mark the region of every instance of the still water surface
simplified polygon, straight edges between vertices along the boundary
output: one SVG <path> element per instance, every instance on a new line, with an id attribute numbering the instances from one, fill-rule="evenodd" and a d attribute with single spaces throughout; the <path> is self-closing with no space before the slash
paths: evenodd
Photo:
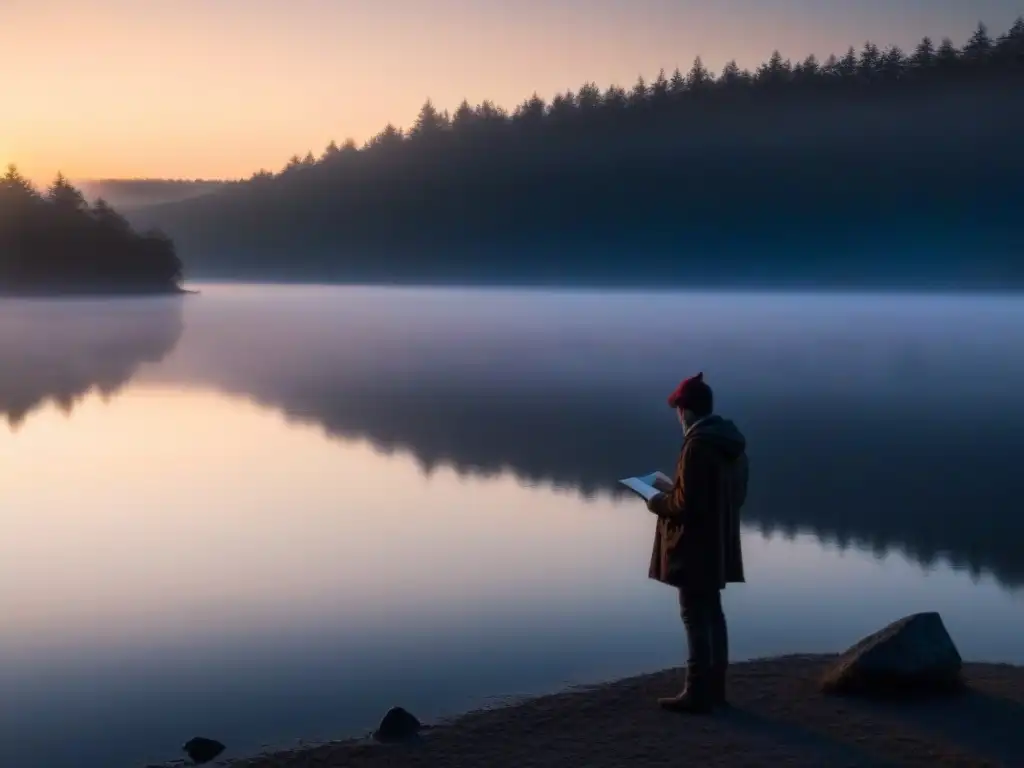
<path id="1" fill-rule="evenodd" d="M 0 302 L 0 520 L 0 764 L 31 768 L 129 767 L 176 757 L 179 743 L 200 732 L 228 742 L 232 754 L 364 732 L 394 703 L 430 719 L 486 703 L 493 697 L 540 692 L 680 664 L 685 647 L 672 591 L 645 579 L 654 522 L 639 501 L 615 494 L 616 477 L 673 466 L 680 433 L 663 399 L 680 377 L 702 369 L 715 387 L 720 411 L 736 420 L 749 437 L 753 476 L 744 539 L 749 584 L 726 590 L 734 657 L 836 650 L 909 611 L 940 610 L 965 657 L 1024 663 L 1024 475 L 1020 463 L 1024 427 L 1024 300 L 1008 297 L 544 292 L 240 286 L 220 285 L 185 299 Z"/>

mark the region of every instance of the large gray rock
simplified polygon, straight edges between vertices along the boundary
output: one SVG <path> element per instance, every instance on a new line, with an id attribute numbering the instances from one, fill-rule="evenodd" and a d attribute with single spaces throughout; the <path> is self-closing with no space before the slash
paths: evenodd
<path id="1" fill-rule="evenodd" d="M 962 659 L 937 612 L 927 612 L 907 616 L 863 639 L 846 651 L 827 672 L 822 685 L 827 692 L 893 696 L 956 691 L 963 687 L 961 675 Z"/>

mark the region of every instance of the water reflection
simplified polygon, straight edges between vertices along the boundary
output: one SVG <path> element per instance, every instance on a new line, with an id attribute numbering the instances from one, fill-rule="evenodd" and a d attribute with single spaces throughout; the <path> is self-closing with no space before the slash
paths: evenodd
<path id="1" fill-rule="evenodd" d="M 717 387 L 721 407 L 739 421 L 751 439 L 755 475 L 744 538 L 751 584 L 728 592 L 736 656 L 833 649 L 907 611 L 941 610 L 966 656 L 1020 662 L 1022 563 L 1017 505 L 1022 489 L 1013 461 L 1024 412 L 1015 395 L 1024 381 L 1024 312 L 1017 300 L 548 293 L 222 287 L 183 302 L 0 304 L 0 406 L 23 426 L 0 433 L 0 606 L 0 689 L 15 693 L 0 700 L 0 763 L 35 768 L 136 765 L 175 757 L 175 746 L 195 732 L 211 733 L 241 752 L 298 738 L 327 739 L 369 727 L 385 708 L 399 702 L 428 717 L 477 706 L 489 695 L 541 691 L 678 663 L 683 642 L 671 595 L 645 578 L 652 522 L 634 500 L 612 498 L 615 477 L 673 462 L 679 432 L 662 400 L 680 374 L 702 367 Z M 942 555 L 985 575 L 976 584 L 943 566 L 923 573 L 894 549 L 927 566 Z M 824 539 L 855 547 L 842 557 Z M 114 751 L 106 741 L 112 729 L 123 735 Z M 47 398 L 75 411 L 69 420 Z"/>
<path id="2" fill-rule="evenodd" d="M 885 552 L 896 547 L 928 567 L 941 556 L 975 573 L 990 572 L 1009 587 L 1024 584 L 1024 559 L 1018 554 L 1024 521 L 1017 513 L 1024 487 L 1014 448 L 1024 425 L 1024 355 L 1024 305 L 1018 298 L 720 294 L 618 294 L 392 289 L 285 288 L 217 286 L 187 305 L 189 333 L 177 353 L 143 375 L 144 380 L 238 393 L 341 437 L 366 438 L 382 451 L 411 451 L 427 474 L 442 465 L 483 476 L 509 470 L 526 482 L 548 482 L 588 494 L 616 490 L 614 479 L 627 472 L 672 466 L 678 434 L 662 403 L 665 391 L 682 373 L 700 367 L 716 385 L 720 406 L 740 422 L 750 438 L 755 483 L 745 519 L 765 531 L 809 531 L 826 540 Z M 74 398 L 93 387 L 108 394 L 126 383 L 140 363 L 162 360 L 182 333 L 181 300 L 149 300 L 114 302 L 6 302 L 0 306 L 0 408 L 16 424 L 48 397 L 70 408 Z"/>
<path id="3" fill-rule="evenodd" d="M 140 299 L 92 300 L 0 299 L 0 411 L 13 429 L 19 427 L 28 415 L 49 401 L 56 402 L 63 411 L 70 412 L 76 401 L 94 389 L 107 397 L 112 395 L 128 383 L 142 363 L 159 362 L 175 347 L 182 333 L 182 297 Z"/>
<path id="4" fill-rule="evenodd" d="M 811 531 L 822 539 L 884 552 L 896 548 L 929 567 L 941 556 L 977 574 L 991 572 L 1008 587 L 1024 585 L 1024 560 L 1019 553 L 1024 521 L 1017 512 L 1024 489 L 1015 449 L 1024 423 L 1024 355 L 1024 304 L 1019 298 L 720 294 L 613 295 L 498 291 L 233 288 L 189 309 L 196 332 L 169 363 L 151 375 L 156 380 L 237 392 L 343 437 L 367 438 L 383 451 L 410 450 L 428 473 L 442 464 L 481 475 L 510 470 L 527 482 L 547 481 L 588 494 L 615 490 L 614 479 L 627 472 L 672 466 L 678 434 L 662 403 L 665 392 L 682 373 L 701 367 L 716 385 L 720 406 L 739 421 L 750 438 L 754 478 L 746 519 L 766 531 Z"/>

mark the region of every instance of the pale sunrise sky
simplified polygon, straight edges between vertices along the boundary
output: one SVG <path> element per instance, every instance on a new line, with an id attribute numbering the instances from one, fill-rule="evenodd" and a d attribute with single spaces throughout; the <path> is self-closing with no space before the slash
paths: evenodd
<path id="1" fill-rule="evenodd" d="M 924 34 L 962 44 L 979 19 L 997 35 L 1024 11 L 1024 0 L 588 0 L 79 0 L 0 0 L 4 92 L 0 104 L 0 162 L 14 161 L 33 179 L 46 182 L 59 168 L 75 179 L 103 177 L 246 177 L 259 168 L 278 170 L 292 153 L 320 152 L 329 140 L 351 137 L 361 143 L 390 121 L 408 127 L 427 95 L 441 108 L 454 109 L 464 96 L 474 103 L 487 98 L 510 108 L 536 90 L 544 98 L 588 80 L 629 86 L 639 73 L 651 79 L 661 67 L 687 69 L 697 53 L 716 71 L 731 57 L 752 68 L 777 48 L 794 60 L 812 52 L 822 56 L 868 40 L 910 48 Z"/>

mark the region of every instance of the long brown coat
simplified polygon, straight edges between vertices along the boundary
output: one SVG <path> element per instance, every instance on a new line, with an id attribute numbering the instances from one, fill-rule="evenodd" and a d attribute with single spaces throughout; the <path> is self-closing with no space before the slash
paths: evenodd
<path id="1" fill-rule="evenodd" d="M 724 588 L 726 584 L 745 581 L 740 540 L 740 510 L 747 496 L 748 466 L 745 438 L 731 421 L 712 415 L 695 423 L 687 432 L 679 458 L 672 491 L 658 495 L 651 500 L 649 507 L 658 517 L 649 577 L 672 586 L 689 589 Z"/>

